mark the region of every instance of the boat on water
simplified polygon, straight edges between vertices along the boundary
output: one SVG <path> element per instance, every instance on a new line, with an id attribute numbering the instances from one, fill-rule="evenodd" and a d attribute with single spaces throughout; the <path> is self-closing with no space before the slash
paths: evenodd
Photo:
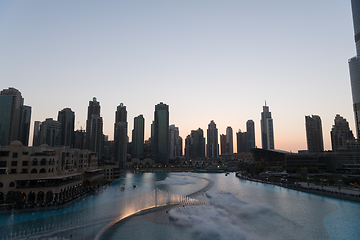
<path id="1" fill-rule="evenodd" d="M 136 188 L 137 187 L 136 183 L 133 183 L 133 188 Z"/>
<path id="2" fill-rule="evenodd" d="M 125 184 L 123 184 L 120 186 L 121 190 L 124 190 L 125 188 Z"/>

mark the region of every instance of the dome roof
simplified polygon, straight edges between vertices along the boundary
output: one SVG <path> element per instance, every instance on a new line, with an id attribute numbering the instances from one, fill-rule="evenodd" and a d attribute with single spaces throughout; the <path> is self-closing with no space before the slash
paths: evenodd
<path id="1" fill-rule="evenodd" d="M 16 140 L 12 142 L 11 141 L 10 146 L 22 146 L 22 143 L 20 141 Z"/>

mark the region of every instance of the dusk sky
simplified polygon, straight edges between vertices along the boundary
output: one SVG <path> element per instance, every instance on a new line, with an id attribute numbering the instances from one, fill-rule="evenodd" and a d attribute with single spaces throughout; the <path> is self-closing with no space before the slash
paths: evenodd
<path id="1" fill-rule="evenodd" d="M 100 103 L 104 126 L 104 134 L 113 139 L 115 113 L 117 105 L 124 103 L 128 113 L 128 133 L 130 140 L 134 117 L 143 114 L 145 121 L 145 138 L 150 137 L 150 125 L 153 120 L 155 105 L 161 102 L 168 104 L 170 111 L 170 123 L 178 126 L 183 139 L 192 131 L 202 127 L 206 136 L 207 126 L 211 120 L 215 121 L 220 134 L 224 134 L 227 125 L 234 129 L 234 149 L 236 153 L 236 133 L 239 129 L 246 131 L 246 121 L 251 118 L 255 123 L 256 145 L 261 148 L 260 116 L 265 100 L 269 106 L 274 122 L 275 149 L 295 152 L 307 149 L 305 129 L 305 115 L 318 114 L 322 120 L 325 150 L 331 150 L 330 131 L 337 113 L 349 121 L 351 130 L 355 133 L 348 60 L 356 54 L 350 0 L 252 0 L 230 0 L 216 1 L 210 0 L 94 1 L 14 1 L 0 0 L 0 89 L 17 88 L 22 94 L 26 105 L 32 106 L 30 140 L 32 144 L 33 122 L 52 118 L 57 119 L 58 111 L 69 106 L 76 114 L 76 129 L 84 129 L 89 101 L 95 96 Z"/>

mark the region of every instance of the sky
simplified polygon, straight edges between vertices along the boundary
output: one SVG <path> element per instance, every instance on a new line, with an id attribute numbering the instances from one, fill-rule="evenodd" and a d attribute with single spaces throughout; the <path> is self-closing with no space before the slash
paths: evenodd
<path id="1" fill-rule="evenodd" d="M 69 106 L 75 113 L 76 120 L 75 129 L 85 128 L 88 104 L 95 96 L 100 103 L 104 126 L 104 134 L 113 139 L 116 107 L 122 102 L 126 106 L 128 115 L 128 133 L 130 140 L 134 117 L 143 114 L 145 121 L 145 138 L 150 137 L 150 125 L 154 117 L 155 105 L 161 102 L 169 105 L 170 124 L 178 126 L 183 140 L 192 131 L 202 127 L 206 138 L 206 130 L 211 120 L 215 121 L 220 134 L 224 134 L 227 126 L 232 126 L 234 138 L 234 151 L 236 151 L 236 132 L 240 129 L 246 132 L 246 121 L 252 119 L 255 123 L 256 146 L 261 147 L 260 117 L 265 100 L 270 109 L 274 124 L 275 149 L 295 152 L 306 149 L 305 116 L 314 114 L 321 116 L 325 150 L 331 150 L 330 131 L 337 113 L 347 119 L 354 134 L 355 130 L 348 62 L 350 58 L 356 55 L 350 0 L 252 0 L 190 0 L 177 1 L 171 0 L 140 0 L 132 1 L 116 0 L 100 1 L 78 0 L 48 1 L 44 0 L 20 1 L 0 0 L 0 89 L 17 88 L 22 94 L 25 104 L 32 107 L 30 139 L 31 145 L 34 121 L 43 121 L 47 118 L 57 119 L 58 111 Z"/>

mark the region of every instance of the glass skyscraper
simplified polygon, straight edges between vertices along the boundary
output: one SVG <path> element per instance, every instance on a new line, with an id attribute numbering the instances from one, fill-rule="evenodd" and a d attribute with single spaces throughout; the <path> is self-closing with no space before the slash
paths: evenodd
<path id="1" fill-rule="evenodd" d="M 166 164 L 168 163 L 169 153 L 169 106 L 161 102 L 155 106 L 154 119 L 154 151 L 155 162 L 157 163 Z"/>
<path id="2" fill-rule="evenodd" d="M 353 104 L 357 136 L 359 139 L 360 135 L 360 0 L 351 0 L 352 7 L 353 21 L 354 27 L 356 47 L 357 52 L 356 56 L 350 59 L 349 61 L 350 75 L 352 92 Z"/>
<path id="3" fill-rule="evenodd" d="M 262 148 L 265 149 L 269 150 L 270 149 L 274 149 L 274 141 L 273 124 L 273 120 L 271 116 L 271 112 L 269 112 L 269 107 L 268 107 L 265 102 L 265 106 L 263 106 L 263 111 L 261 114 L 261 128 L 262 144 Z"/>
<path id="4" fill-rule="evenodd" d="M 119 163 L 119 167 L 124 167 L 127 157 L 127 144 L 128 140 L 127 129 L 127 115 L 126 106 L 124 106 L 122 102 L 118 107 L 117 105 L 117 110 L 115 114 L 114 135 L 114 156 L 115 162 Z"/>

